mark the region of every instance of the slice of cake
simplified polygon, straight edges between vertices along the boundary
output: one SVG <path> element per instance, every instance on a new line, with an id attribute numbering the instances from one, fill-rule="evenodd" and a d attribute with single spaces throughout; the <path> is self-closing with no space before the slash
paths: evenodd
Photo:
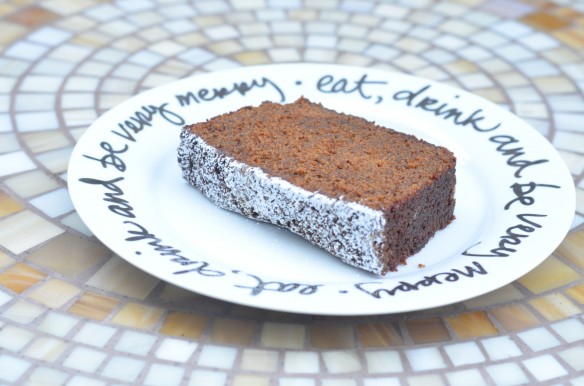
<path id="1" fill-rule="evenodd" d="M 421 250 L 435 232 L 445 227 L 453 220 L 456 158 L 449 150 L 433 145 L 409 135 L 379 126 L 364 119 L 336 112 L 302 98 L 291 104 L 263 103 L 257 107 L 247 107 L 183 128 L 177 157 L 184 178 L 217 205 L 252 218 L 285 227 L 328 251 L 346 263 L 380 275 L 393 271 L 411 255 Z"/>

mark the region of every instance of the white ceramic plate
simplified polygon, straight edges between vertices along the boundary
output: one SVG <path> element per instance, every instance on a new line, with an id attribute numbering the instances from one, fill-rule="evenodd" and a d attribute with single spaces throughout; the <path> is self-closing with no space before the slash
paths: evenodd
<path id="1" fill-rule="evenodd" d="M 575 206 L 575 192 L 571 176 L 555 149 L 535 130 L 515 116 L 488 101 L 455 88 L 419 78 L 379 70 L 332 65 L 288 64 L 250 67 L 196 76 L 153 89 L 131 98 L 100 117 L 80 139 L 71 158 L 68 175 L 70 193 L 78 213 L 95 235 L 118 255 L 152 275 L 186 289 L 231 302 L 268 309 L 311 314 L 352 315 L 392 313 L 431 308 L 457 302 L 492 291 L 520 277 L 541 263 L 560 243 L 572 222 Z M 344 264 L 332 256 L 287 231 L 217 208 L 183 180 L 175 158 L 181 126 L 249 105 L 257 105 L 263 101 L 292 102 L 302 95 L 336 110 L 360 116 L 452 149 L 458 159 L 455 222 L 436 234 L 426 247 L 395 272 L 379 277 Z"/>

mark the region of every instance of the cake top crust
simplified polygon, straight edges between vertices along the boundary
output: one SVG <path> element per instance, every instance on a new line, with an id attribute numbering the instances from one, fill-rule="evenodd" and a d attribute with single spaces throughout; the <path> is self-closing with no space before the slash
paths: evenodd
<path id="1" fill-rule="evenodd" d="M 191 125 L 186 128 L 226 155 L 252 166 L 259 167 L 269 175 L 281 178 L 308 191 L 359 203 L 377 209 L 389 208 L 414 195 L 454 166 L 456 161 L 454 155 L 445 148 L 433 145 L 410 135 L 380 126 L 361 118 L 337 112 L 301 97 L 293 103 L 287 104 L 264 102 L 259 107 L 244 107 L 236 111 L 215 117 L 207 121 Z"/>

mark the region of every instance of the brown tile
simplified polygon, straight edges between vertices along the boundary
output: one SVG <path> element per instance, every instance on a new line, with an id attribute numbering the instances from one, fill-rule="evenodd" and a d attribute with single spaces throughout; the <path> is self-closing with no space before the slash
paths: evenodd
<path id="1" fill-rule="evenodd" d="M 174 336 L 196 339 L 201 337 L 209 319 L 205 316 L 196 314 L 181 312 L 170 312 L 167 316 L 160 330 L 161 333 Z"/>
<path id="2" fill-rule="evenodd" d="M 107 258 L 111 253 L 106 247 L 95 242 L 91 242 L 83 238 L 69 234 L 62 234 L 28 256 L 27 260 L 69 277 L 74 277 Z"/>
<path id="3" fill-rule="evenodd" d="M 445 318 L 448 323 L 459 337 L 465 339 L 498 334 L 497 328 L 493 325 L 486 312 L 482 311 L 478 311 L 474 312 L 470 312 L 448 317 Z"/>
<path id="4" fill-rule="evenodd" d="M 567 298 L 563 294 L 555 293 L 538 298 L 533 299 L 529 301 L 530 305 L 548 320 L 555 321 L 563 319 L 580 313 L 580 309 Z"/>
<path id="5" fill-rule="evenodd" d="M 47 276 L 43 273 L 35 269 L 28 265 L 23 263 L 18 263 L 1 273 L 0 274 L 0 285 L 1 285 L 17 293 L 21 293 Z"/>
<path id="6" fill-rule="evenodd" d="M 57 19 L 59 17 L 57 14 L 40 7 L 32 6 L 27 8 L 22 11 L 12 15 L 8 19 L 12 21 L 31 28 L 38 27 Z"/>
<path id="7" fill-rule="evenodd" d="M 584 284 L 579 284 L 581 285 L 574 286 L 566 290 L 565 293 L 581 304 L 584 304 Z"/>
<path id="8" fill-rule="evenodd" d="M 579 280 L 582 276 L 576 271 L 564 263 L 554 256 L 550 256 L 541 264 L 533 270 L 519 279 L 518 280 L 519 282 L 534 294 L 538 294 L 561 287 Z"/>
<path id="9" fill-rule="evenodd" d="M 319 325 L 314 325 L 310 327 L 310 342 L 313 347 L 323 349 L 331 349 L 354 348 L 355 344 L 353 326 L 349 324 L 336 325 L 323 324 Z"/>
<path id="10" fill-rule="evenodd" d="M 150 330 L 154 328 L 161 318 L 163 313 L 163 309 L 138 303 L 127 303 L 120 309 L 112 319 L 112 322 L 121 325 L 132 327 L 134 328 Z"/>
<path id="11" fill-rule="evenodd" d="M 256 324 L 250 321 L 244 320 L 221 318 L 217 318 L 213 321 L 210 333 L 210 340 L 215 343 L 221 344 L 238 345 L 248 345 L 251 343 L 255 329 Z"/>
<path id="12" fill-rule="evenodd" d="M 404 322 L 407 329 L 412 340 L 417 344 L 433 343 L 438 342 L 450 341 L 451 337 L 442 319 L 443 318 L 426 318 L 422 319 L 408 320 Z"/>
<path id="13" fill-rule="evenodd" d="M 405 342 L 399 332 L 389 323 L 380 323 L 360 323 L 356 328 L 358 338 L 362 347 L 384 347 L 401 345 Z"/>
<path id="14" fill-rule="evenodd" d="M 75 314 L 81 316 L 96 320 L 104 320 L 111 314 L 115 307 L 119 304 L 119 300 L 99 294 L 91 292 L 85 292 L 69 309 L 70 312 Z"/>
<path id="15" fill-rule="evenodd" d="M 15 200 L 4 191 L 0 190 L 0 218 L 17 212 L 23 209 L 23 205 Z"/>
<path id="16" fill-rule="evenodd" d="M 566 21 L 558 17 L 546 12 L 534 12 L 523 17 L 523 18 L 519 20 L 535 28 L 547 31 L 555 30 L 564 28 L 569 26 L 569 22 Z"/>
<path id="17" fill-rule="evenodd" d="M 576 232 L 569 234 L 556 250 L 557 255 L 567 259 L 580 268 L 584 270 L 584 229 Z"/>
<path id="18" fill-rule="evenodd" d="M 536 316 L 525 305 L 519 304 L 514 305 L 510 305 L 492 310 L 491 314 L 503 327 L 506 331 L 520 331 L 539 325 L 540 322 Z"/>

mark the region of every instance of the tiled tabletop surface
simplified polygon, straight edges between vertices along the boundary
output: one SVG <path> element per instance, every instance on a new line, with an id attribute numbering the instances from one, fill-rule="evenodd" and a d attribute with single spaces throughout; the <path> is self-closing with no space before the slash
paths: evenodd
<path id="1" fill-rule="evenodd" d="M 221 386 L 350 386 L 527 384 L 544 383 L 584 386 L 584 2 L 563 0 L 460 0 L 440 1 L 288 0 L 212 1 L 0 0 L 0 384 L 86 385 L 123 384 Z M 76 214 L 67 191 L 67 162 L 77 139 L 98 116 L 132 95 L 179 78 L 227 68 L 278 62 L 323 62 L 375 67 L 430 78 L 471 91 L 513 111 L 546 136 L 564 158 L 577 186 L 577 212 L 570 232 L 561 246 L 534 271 L 491 294 L 442 308 L 406 314 L 359 317 L 324 317 L 279 313 L 239 306 L 189 293 L 137 270 L 99 243 Z"/>

